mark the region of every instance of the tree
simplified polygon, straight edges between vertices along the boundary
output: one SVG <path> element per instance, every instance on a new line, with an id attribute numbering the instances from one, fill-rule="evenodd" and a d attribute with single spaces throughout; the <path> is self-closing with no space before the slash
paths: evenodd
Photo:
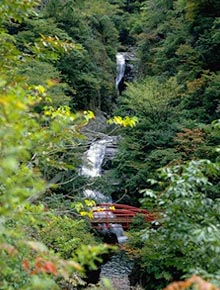
<path id="1" fill-rule="evenodd" d="M 7 30 L 10 21 L 21 21 L 30 14 L 34 13 L 33 7 L 38 3 L 34 1 L 16 1 L 8 3 L 4 1 L 0 8 L 1 20 L 0 33 L 1 51 L 6 55 L 1 59 L 0 98 L 0 161 L 1 165 L 0 172 L 0 263 L 0 289 L 59 289 L 58 283 L 69 279 L 74 272 L 77 277 L 71 283 L 78 283 L 83 269 L 76 261 L 65 260 L 54 253 L 55 249 L 48 245 L 50 249 L 37 240 L 39 228 L 46 226 L 44 218 L 46 214 L 51 218 L 55 214 L 41 206 L 30 206 L 29 201 L 35 199 L 43 194 L 60 179 L 63 173 L 70 169 L 74 169 L 77 164 L 72 152 L 77 146 L 82 135 L 80 131 L 90 118 L 94 116 L 91 112 L 72 113 L 68 106 L 59 106 L 50 104 L 51 100 L 45 87 L 40 84 L 28 83 L 28 79 L 18 73 L 24 68 L 23 60 L 30 61 L 30 56 L 25 52 L 16 48 L 16 42 L 15 37 L 11 36 Z M 38 52 L 49 57 L 45 49 L 45 45 L 50 50 L 55 50 L 57 57 L 65 51 L 75 46 L 49 36 L 41 36 L 42 46 L 38 48 Z M 100 246 L 88 248 L 90 255 L 86 253 L 86 247 L 81 251 L 77 250 L 83 255 L 85 265 L 92 252 L 95 257 L 102 252 Z M 51 91 L 56 84 L 54 80 L 49 78 L 46 82 Z M 37 60 L 38 55 L 33 49 L 32 53 L 33 63 Z M 30 81 L 36 77 L 33 72 L 30 76 Z M 91 267 L 94 267 L 94 260 L 91 260 Z M 65 218 L 60 218 L 60 222 L 65 222 Z M 66 153 L 71 157 L 68 161 Z M 28 66 L 29 70 L 31 66 L 29 62 Z M 45 106 L 46 102 L 51 106 Z M 70 219 L 69 224 L 73 226 Z"/>
<path id="2" fill-rule="evenodd" d="M 150 190 L 146 190 L 142 202 L 148 204 L 152 201 L 154 209 L 159 209 L 157 221 L 160 225 L 156 229 L 150 226 L 144 231 L 142 231 L 142 240 L 144 245 L 140 253 L 142 260 L 142 267 L 147 278 L 146 282 L 149 289 L 162 289 L 168 282 L 177 280 L 184 276 L 193 274 L 200 275 L 205 278 L 210 277 L 214 279 L 219 279 L 218 272 L 218 252 L 220 251 L 219 226 L 219 196 L 212 196 L 209 192 L 215 177 L 219 176 L 219 164 L 210 162 L 209 160 L 193 160 L 181 165 L 177 165 L 173 167 L 166 167 L 161 170 L 160 181 L 161 191 L 157 192 Z M 158 184 L 151 179 L 151 184 Z"/>
<path id="3" fill-rule="evenodd" d="M 116 6 L 111 4 L 107 0 L 88 2 L 90 1 L 69 1 L 64 2 L 62 1 L 48 1 L 44 11 L 46 16 L 52 18 L 57 25 L 63 29 L 73 39 L 82 45 L 83 49 L 81 52 L 71 52 L 61 59 L 58 67 L 65 79 L 72 88 L 72 92 L 73 100 L 76 105 L 77 109 L 96 109 L 96 108 L 110 112 L 112 109 L 112 101 L 116 96 L 116 92 L 114 84 L 115 70 L 115 56 L 118 46 L 118 33 L 113 20 L 114 16 L 117 12 Z M 69 63 L 74 63 L 74 66 L 70 67 Z"/>
<path id="4" fill-rule="evenodd" d="M 178 98 L 178 86 L 176 81 L 173 77 L 165 81 L 155 78 L 150 78 L 150 77 L 139 83 L 128 84 L 128 87 L 125 93 L 126 96 L 123 96 L 121 99 L 123 106 L 135 114 L 139 114 L 143 117 L 147 118 L 152 122 L 158 124 L 166 120 L 171 116 L 173 109 L 172 102 Z"/>

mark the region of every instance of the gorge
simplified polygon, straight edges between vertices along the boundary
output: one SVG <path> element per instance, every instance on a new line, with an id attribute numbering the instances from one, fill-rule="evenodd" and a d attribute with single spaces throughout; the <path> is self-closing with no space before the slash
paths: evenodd
<path id="1" fill-rule="evenodd" d="M 220 166 L 219 162 L 220 126 L 219 116 L 220 108 L 220 1 L 216 0 L 60 0 L 4 1 L 0 5 L 0 229 L 0 290 L 27 290 L 76 290 L 90 288 L 102 290 L 111 290 L 118 287 L 114 283 L 118 281 L 127 288 L 140 285 L 147 290 L 208 288 L 219 289 L 220 239 L 219 209 L 220 205 Z M 109 209 L 109 202 L 128 204 L 157 213 L 158 224 L 146 223 L 141 216 L 135 216 L 130 228 L 116 237 L 114 223 L 103 219 L 101 225 L 113 237 L 120 250 L 126 249 L 129 258 L 121 252 L 112 257 L 101 274 L 103 284 L 87 285 L 84 276 L 102 263 L 101 259 L 110 249 L 94 231 L 90 222 L 94 203 L 88 201 L 89 197 L 107 205 L 102 215 L 118 216 Z M 130 268 L 130 255 L 135 258 L 134 267 Z M 125 243 L 119 243 L 125 236 L 129 237 Z M 113 286 L 103 278 L 109 276 Z"/>

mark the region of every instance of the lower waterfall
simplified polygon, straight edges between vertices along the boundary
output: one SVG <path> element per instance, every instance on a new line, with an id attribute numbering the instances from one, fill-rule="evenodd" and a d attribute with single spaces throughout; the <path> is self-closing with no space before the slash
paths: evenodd
<path id="1" fill-rule="evenodd" d="M 105 138 L 98 140 L 92 142 L 88 150 L 85 152 L 83 160 L 83 164 L 81 168 L 80 173 L 81 175 L 89 178 L 93 178 L 100 177 L 102 174 L 102 166 L 107 150 L 108 145 L 112 143 L 117 137 L 112 137 L 106 136 Z M 100 192 L 96 190 L 89 189 L 85 189 L 83 194 L 86 198 L 91 199 L 92 199 L 97 203 L 105 202 L 109 203 L 112 202 L 112 198 L 104 195 Z"/>
<path id="2" fill-rule="evenodd" d="M 94 142 L 90 145 L 90 147 L 86 152 L 84 156 L 84 163 L 81 170 L 81 175 L 87 176 L 90 177 L 96 177 L 101 176 L 101 171 L 106 149 L 106 144 L 112 140 L 110 138 L 106 138 L 106 139 L 99 140 Z"/>
<path id="3" fill-rule="evenodd" d="M 101 140 L 97 140 L 92 143 L 89 148 L 84 155 L 84 161 L 83 165 L 81 169 L 81 175 L 91 178 L 100 177 L 102 174 L 102 165 L 107 151 L 108 145 L 112 143 L 118 137 L 111 137 L 107 136 Z M 111 223 L 108 227 L 103 224 L 99 232 L 104 236 L 111 236 L 115 235 L 118 243 L 122 243 L 126 241 L 128 237 L 124 236 L 124 232 L 121 224 L 117 224 Z M 86 198 L 95 200 L 96 203 L 112 203 L 112 198 L 104 195 L 100 192 L 95 190 L 87 189 L 83 193 Z M 98 217 L 103 217 L 103 214 L 109 217 L 110 213 L 114 218 L 114 213 L 98 211 L 94 213 L 98 219 Z"/>
<path id="4" fill-rule="evenodd" d="M 120 224 L 113 224 L 112 222 L 111 226 L 110 231 L 111 229 L 111 232 L 115 234 L 117 238 L 119 244 L 120 242 L 120 244 L 126 242 L 128 238 L 128 237 L 124 235 L 124 231 L 122 225 Z"/>

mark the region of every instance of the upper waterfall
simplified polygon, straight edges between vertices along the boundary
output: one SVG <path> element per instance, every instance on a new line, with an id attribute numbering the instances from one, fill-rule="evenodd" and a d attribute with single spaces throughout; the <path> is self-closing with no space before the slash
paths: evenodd
<path id="1" fill-rule="evenodd" d="M 119 94 L 121 94 L 122 89 L 123 85 L 124 78 L 126 65 L 126 59 L 125 57 L 126 53 L 122 52 L 118 52 L 116 55 L 117 72 L 116 77 L 116 88 Z"/>

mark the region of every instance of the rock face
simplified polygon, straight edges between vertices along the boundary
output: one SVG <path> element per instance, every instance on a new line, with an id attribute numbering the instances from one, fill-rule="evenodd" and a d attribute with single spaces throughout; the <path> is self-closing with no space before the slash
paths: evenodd
<path id="1" fill-rule="evenodd" d="M 112 161 L 116 155 L 118 151 L 118 143 L 120 138 L 117 136 L 112 136 L 110 140 L 106 144 L 105 155 L 103 161 L 102 168 L 105 170 L 107 170 L 111 168 L 111 165 Z"/>
<path id="2" fill-rule="evenodd" d="M 125 78 L 125 82 L 130 82 L 134 81 L 135 78 L 137 74 L 136 68 L 137 66 L 137 58 L 136 58 L 134 53 L 130 52 L 127 52 L 126 55 L 126 59 L 125 57 L 126 63 Z"/>
<path id="3" fill-rule="evenodd" d="M 107 122 L 107 119 L 104 112 L 99 111 L 95 111 L 94 114 L 95 114 L 95 118 L 90 120 L 88 124 L 82 129 L 82 132 L 91 140 L 93 140 L 97 135 L 97 137 L 102 136 L 102 134 L 106 131 L 107 125 L 106 120 Z"/>

